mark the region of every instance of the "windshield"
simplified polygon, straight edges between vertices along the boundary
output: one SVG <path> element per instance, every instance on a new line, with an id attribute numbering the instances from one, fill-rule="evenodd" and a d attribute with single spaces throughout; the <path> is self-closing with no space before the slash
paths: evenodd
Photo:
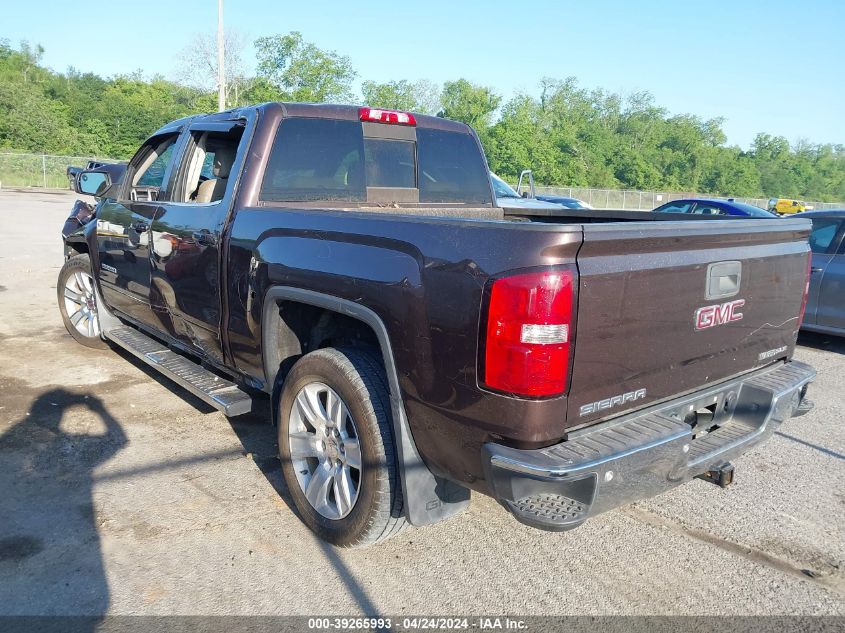
<path id="1" fill-rule="evenodd" d="M 491 171 L 490 175 L 493 186 L 494 192 L 497 198 L 520 198 L 520 196 L 504 181 L 493 173 Z"/>

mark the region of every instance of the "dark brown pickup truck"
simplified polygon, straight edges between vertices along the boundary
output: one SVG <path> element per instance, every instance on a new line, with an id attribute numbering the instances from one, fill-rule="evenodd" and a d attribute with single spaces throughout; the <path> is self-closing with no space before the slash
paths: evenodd
<path id="1" fill-rule="evenodd" d="M 406 525 L 432 524 L 467 507 L 471 489 L 497 498 L 518 520 L 541 529 L 571 529 L 598 512 L 669 489 L 699 475 L 725 486 L 733 475 L 730 460 L 769 436 L 778 425 L 812 406 L 803 398 L 815 371 L 791 359 L 807 293 L 809 222 L 756 219 L 689 221 L 663 214 L 574 210 L 537 210 L 496 208 L 483 151 L 470 127 L 443 119 L 367 108 L 273 103 L 175 121 L 156 132 L 127 165 L 81 170 L 76 190 L 99 198 L 93 219 L 65 235 L 67 260 L 58 283 L 59 306 L 70 334 L 89 346 L 122 346 L 228 415 L 245 414 L 260 391 L 271 396 L 284 477 L 305 523 L 335 545 L 364 545 L 389 537 Z"/>

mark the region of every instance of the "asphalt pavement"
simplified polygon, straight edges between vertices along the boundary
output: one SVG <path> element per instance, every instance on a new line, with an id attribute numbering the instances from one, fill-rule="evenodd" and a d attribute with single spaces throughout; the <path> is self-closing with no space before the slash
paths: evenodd
<path id="1" fill-rule="evenodd" d="M 55 283 L 62 261 L 60 229 L 74 199 L 70 194 L 1 192 L 0 202 L 0 614 L 288 614 L 321 615 L 488 614 L 845 615 L 845 338 L 801 334 L 797 358 L 816 367 L 819 375 L 809 394 L 817 406 L 810 415 L 786 422 L 771 440 L 736 461 L 736 484 L 724 490 L 699 479 L 657 498 L 607 513 L 568 533 L 544 533 L 519 524 L 491 499 L 475 494 L 468 513 L 425 529 L 410 529 L 384 544 L 364 550 L 339 550 L 317 540 L 297 518 L 282 480 L 266 401 L 250 415 L 229 420 L 123 353 L 82 348 L 64 331 L 57 307 Z"/>

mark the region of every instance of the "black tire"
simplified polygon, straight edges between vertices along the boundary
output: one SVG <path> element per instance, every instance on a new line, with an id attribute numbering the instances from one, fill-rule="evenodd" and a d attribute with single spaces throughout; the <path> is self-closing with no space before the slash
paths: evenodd
<path id="1" fill-rule="evenodd" d="M 393 441 L 392 420 L 386 376 L 380 357 L 371 352 L 355 349 L 326 348 L 309 353 L 297 361 L 287 376 L 280 394 L 278 433 L 279 452 L 285 481 L 303 521 L 320 538 L 339 547 L 364 547 L 381 542 L 399 533 L 405 526 L 402 490 Z M 307 499 L 294 469 L 288 435 L 292 409 L 297 395 L 303 387 L 315 382 L 326 385 L 335 391 L 345 403 L 354 423 L 360 448 L 362 466 L 358 487 L 357 499 L 348 514 L 342 518 L 331 519 L 318 512 Z"/>
<path id="2" fill-rule="evenodd" d="M 79 254 L 68 259 L 60 270 L 57 283 L 57 296 L 59 307 L 63 322 L 67 331 L 77 342 L 90 348 L 99 349 L 105 349 L 109 346 L 102 338 L 98 319 L 96 315 L 96 303 L 91 285 L 90 292 L 76 281 L 83 275 L 93 282 L 90 258 L 87 254 Z M 80 316 L 80 312 L 69 313 L 69 305 L 74 299 L 66 298 L 66 292 L 74 293 L 74 288 L 68 288 L 68 284 L 81 291 L 78 293 L 83 311 Z M 82 322 L 82 330 L 76 326 Z M 92 327 L 85 327 L 90 323 Z"/>

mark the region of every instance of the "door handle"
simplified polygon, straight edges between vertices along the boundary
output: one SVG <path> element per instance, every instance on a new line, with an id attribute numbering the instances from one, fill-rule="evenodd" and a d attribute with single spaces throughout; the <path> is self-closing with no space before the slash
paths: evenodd
<path id="1" fill-rule="evenodd" d="M 196 231 L 191 234 L 196 243 L 201 245 L 208 246 L 212 246 L 216 245 L 216 236 L 207 230 L 200 231 Z"/>
<path id="2" fill-rule="evenodd" d="M 818 273 L 823 271 L 824 269 L 820 267 L 811 267 L 811 273 Z"/>
<path id="3" fill-rule="evenodd" d="M 131 228 L 137 232 L 140 233 L 146 232 L 148 229 L 148 224 L 144 222 L 139 221 L 132 224 Z"/>

